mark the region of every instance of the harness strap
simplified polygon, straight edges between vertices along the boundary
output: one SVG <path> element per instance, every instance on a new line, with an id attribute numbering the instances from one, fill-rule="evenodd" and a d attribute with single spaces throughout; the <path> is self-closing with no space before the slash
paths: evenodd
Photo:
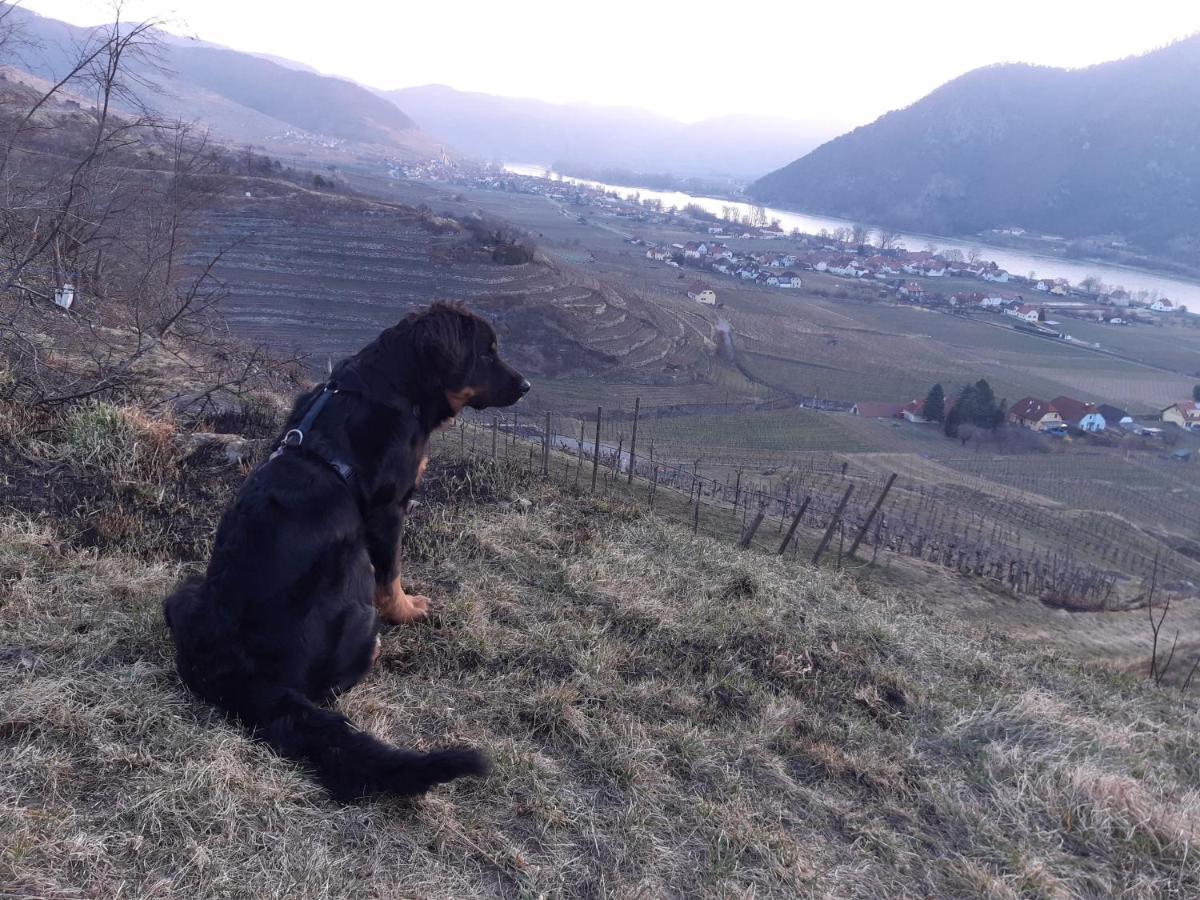
<path id="1" fill-rule="evenodd" d="M 329 400 L 335 394 L 340 393 L 338 386 L 332 382 L 328 382 L 306 411 L 298 425 L 285 433 L 279 445 L 269 457 L 268 461 L 274 460 L 286 450 L 303 450 L 326 464 L 344 481 L 348 483 L 354 474 L 354 469 L 350 464 L 335 456 L 327 456 L 312 449 L 303 446 L 305 435 L 310 429 Z"/>
<path id="2" fill-rule="evenodd" d="M 348 385 L 332 381 L 326 383 L 322 390 L 310 404 L 300 422 L 293 428 L 288 430 L 268 460 L 274 460 L 286 450 L 301 450 L 320 460 L 336 472 L 343 481 L 349 483 L 354 474 L 354 469 L 350 464 L 335 456 L 328 456 L 310 448 L 304 446 L 305 435 L 311 428 L 329 400 L 333 395 L 341 393 L 361 396 L 369 402 L 379 402 L 370 400 L 354 373 L 349 373 Z M 410 410 L 398 408 L 389 404 L 382 404 L 403 412 L 410 412 L 420 422 L 420 407 L 414 404 Z"/>

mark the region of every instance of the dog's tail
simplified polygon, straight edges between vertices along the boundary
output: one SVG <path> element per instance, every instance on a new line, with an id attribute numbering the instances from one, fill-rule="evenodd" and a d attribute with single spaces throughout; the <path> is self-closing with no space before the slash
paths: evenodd
<path id="1" fill-rule="evenodd" d="M 422 794 L 434 786 L 463 776 L 487 774 L 489 767 L 486 757 L 474 748 L 455 747 L 424 753 L 403 750 L 386 744 L 356 727 L 344 716 L 316 705 L 296 690 L 259 686 L 248 691 L 247 704 L 239 704 L 238 716 L 255 730 L 256 735 L 282 756 L 299 762 L 311 768 L 319 781 L 338 799 L 348 801 L 379 794 L 413 795 Z"/>

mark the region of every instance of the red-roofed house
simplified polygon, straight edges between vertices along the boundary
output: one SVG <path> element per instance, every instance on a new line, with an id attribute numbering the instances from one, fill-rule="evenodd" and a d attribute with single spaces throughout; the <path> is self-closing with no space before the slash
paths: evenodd
<path id="1" fill-rule="evenodd" d="M 1181 401 L 1164 409 L 1161 415 L 1162 421 L 1175 424 L 1190 431 L 1200 431 L 1200 405 L 1192 401 Z"/>
<path id="2" fill-rule="evenodd" d="M 1035 323 L 1039 320 L 1039 314 L 1037 308 L 1024 304 L 1020 304 L 1004 310 L 1005 314 L 1026 322 Z"/>
<path id="3" fill-rule="evenodd" d="M 714 290 L 710 286 L 703 282 L 698 280 L 693 282 L 688 286 L 687 296 L 691 299 L 699 303 L 712 306 L 716 306 L 716 295 Z"/>
<path id="4" fill-rule="evenodd" d="M 860 402 L 851 407 L 851 414 L 865 417 L 893 419 L 901 417 L 902 411 L 905 407 L 903 404 L 878 402 Z"/>
<path id="5" fill-rule="evenodd" d="M 1081 401 L 1064 396 L 1054 398 L 1051 402 L 1052 407 L 1057 411 L 1065 423 L 1084 431 L 1095 432 L 1101 432 L 1105 430 L 1106 424 L 1104 417 L 1097 409 L 1094 404 Z"/>
<path id="6" fill-rule="evenodd" d="M 1064 425 L 1062 417 L 1055 407 L 1049 402 L 1033 397 L 1025 397 L 1011 406 L 1008 413 L 1008 421 L 1012 424 L 1039 431 Z"/>

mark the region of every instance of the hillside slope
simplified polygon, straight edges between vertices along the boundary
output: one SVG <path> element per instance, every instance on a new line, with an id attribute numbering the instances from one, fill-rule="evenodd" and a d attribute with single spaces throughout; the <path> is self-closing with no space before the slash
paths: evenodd
<path id="1" fill-rule="evenodd" d="M 406 536 L 406 571 L 439 607 L 431 623 L 386 634 L 381 665 L 340 703 L 357 724 L 412 747 L 460 740 L 488 748 L 496 770 L 486 781 L 457 783 L 414 804 L 381 801 L 346 807 L 331 803 L 305 776 L 186 695 L 175 678 L 159 608 L 172 582 L 204 561 L 203 541 L 171 539 L 180 503 L 189 526 L 214 517 L 240 476 L 207 457 L 182 459 L 172 450 L 174 425 L 149 421 L 141 411 L 76 407 L 31 424 L 27 410 L 0 409 L 0 447 L 8 471 L 0 529 L 0 892 L 33 896 L 479 896 L 1186 897 L 1200 890 L 1195 713 L 1172 696 L 979 633 L 902 595 L 883 594 L 840 575 L 729 548 L 637 512 L 552 486 L 501 463 L 460 461 L 445 445 Z M 44 501 L 47 482 L 62 502 Z"/>
<path id="2" fill-rule="evenodd" d="M 462 91 L 442 85 L 426 85 L 380 92 L 400 106 L 427 130 L 466 154 L 482 159 L 547 165 L 563 160 L 590 166 L 618 167 L 645 173 L 669 173 L 675 175 L 757 177 L 795 157 L 834 133 L 830 127 L 770 117 L 731 116 L 687 124 L 637 109 L 580 104 L 572 105 Z"/>
<path id="3" fill-rule="evenodd" d="M 365 147 L 388 151 L 397 156 L 426 158 L 436 155 L 442 147 L 420 129 L 401 109 L 357 84 L 251 54 L 162 33 L 153 67 L 147 62 L 133 64 L 127 82 L 141 102 L 166 116 L 206 124 L 221 138 L 282 146 L 312 144 Z M 86 44 L 92 31 L 16 8 L 11 15 L 33 45 L 23 49 L 12 64 L 39 77 L 58 80 L 77 56 L 77 48 Z"/>
<path id="4" fill-rule="evenodd" d="M 1200 255 L 1200 94 L 1193 89 L 1200 76 L 1200 35 L 1146 55 L 1072 71 L 1024 65 L 1005 65 L 976 70 L 950 82 L 918 102 L 838 138 L 754 183 L 748 191 L 762 201 L 795 205 L 808 210 L 929 232 L 968 233 L 994 227 L 1016 226 L 1068 236 L 1121 234 L 1150 249 Z"/>

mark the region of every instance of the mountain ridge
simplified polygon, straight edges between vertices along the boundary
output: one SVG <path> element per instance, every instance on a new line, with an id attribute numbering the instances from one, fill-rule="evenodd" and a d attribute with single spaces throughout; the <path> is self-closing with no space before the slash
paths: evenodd
<path id="1" fill-rule="evenodd" d="M 1200 80 L 1200 38 L 1199 34 L 1147 54 L 1074 70 L 1014 63 L 977 68 L 945 84 L 917 102 L 834 139 L 753 183 L 747 192 L 760 201 L 799 206 L 811 211 L 920 231 L 959 234 L 1013 226 L 1076 238 L 1109 234 L 1120 235 L 1152 249 L 1184 255 L 1200 253 L 1200 180 L 1193 173 L 1200 172 L 1200 99 L 1190 87 Z"/>
<path id="2" fill-rule="evenodd" d="M 132 86 L 139 102 L 168 117 L 205 123 L 219 136 L 234 141 L 289 147 L 349 145 L 407 158 L 432 158 L 440 153 L 443 145 L 422 131 L 402 109 L 351 80 L 321 74 L 302 63 L 275 59 L 157 30 L 155 58 L 132 65 Z M 65 73 L 95 29 L 80 27 L 14 6 L 11 15 L 30 43 L 10 65 L 37 77 L 55 80 Z"/>
<path id="3" fill-rule="evenodd" d="M 421 126 L 468 155 L 483 159 L 551 165 L 557 160 L 568 159 L 594 166 L 617 167 L 645 172 L 669 172 L 675 175 L 756 177 L 834 133 L 834 127 L 774 117 L 742 115 L 721 116 L 689 124 L 639 108 L 586 103 L 568 104 L 460 90 L 443 84 L 428 84 L 377 92 L 409 113 Z"/>

